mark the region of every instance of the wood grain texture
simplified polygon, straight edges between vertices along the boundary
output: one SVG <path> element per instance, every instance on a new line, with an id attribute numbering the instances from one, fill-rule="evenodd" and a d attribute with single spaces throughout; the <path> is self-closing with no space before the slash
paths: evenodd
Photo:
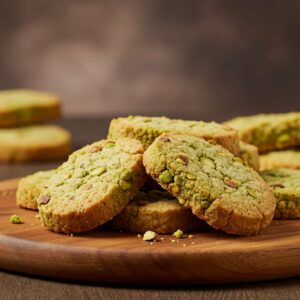
<path id="1" fill-rule="evenodd" d="M 139 239 L 134 235 L 103 230 L 95 230 L 91 232 L 73 237 L 55 234 L 44 229 L 35 217 L 35 212 L 18 209 L 15 205 L 15 200 L 14 196 L 17 180 L 3 181 L 0 186 L 0 267 L 4 269 L 56 278 L 75 279 L 91 281 L 145 284 L 198 284 L 240 282 L 262 280 L 295 276 L 300 275 L 300 221 L 275 221 L 262 235 L 255 237 L 234 237 L 215 231 L 196 233 L 194 239 L 183 239 L 178 243 L 172 243 L 166 235 L 165 240 L 152 245 Z M 18 214 L 24 219 L 25 223 L 21 225 L 13 225 L 8 221 L 11 214 Z"/>

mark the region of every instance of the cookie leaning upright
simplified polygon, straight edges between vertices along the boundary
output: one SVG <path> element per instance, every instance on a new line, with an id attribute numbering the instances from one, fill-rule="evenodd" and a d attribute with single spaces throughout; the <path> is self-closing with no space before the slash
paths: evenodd
<path id="1" fill-rule="evenodd" d="M 165 191 L 153 190 L 145 192 L 139 192 L 111 222 L 111 227 L 118 230 L 127 231 L 135 233 L 143 233 L 150 230 L 160 234 L 172 233 L 179 229 L 185 232 L 196 230 L 200 230 L 208 227 L 205 222 L 196 217 L 189 209 L 180 204 L 175 197 Z"/>
<path id="2" fill-rule="evenodd" d="M 268 152 L 268 151 L 285 149 L 297 146 L 300 146 L 300 112 L 289 112 L 291 113 L 273 114 L 262 114 L 235 118 L 224 123 L 225 124 L 238 130 L 242 141 L 252 144 L 258 147 L 260 153 Z"/>
<path id="3" fill-rule="evenodd" d="M 259 175 L 239 158 L 234 156 L 221 146 L 212 144 L 203 139 L 191 136 L 163 134 L 144 152 L 144 164 L 146 168 L 146 172 L 159 182 L 162 187 L 178 198 L 179 202 L 192 209 L 194 214 L 215 228 L 220 229 L 228 233 L 240 235 L 255 235 L 271 223 L 275 208 L 275 199 L 271 190 Z"/>
<path id="4" fill-rule="evenodd" d="M 0 161 L 6 161 L 10 162 L 15 161 L 45 161 L 61 159 L 66 157 L 70 153 L 71 147 L 71 134 L 67 130 L 55 125 L 33 125 L 14 128 L 4 128 L 0 129 Z"/>
<path id="5" fill-rule="evenodd" d="M 125 138 L 114 141 L 112 140 L 103 140 L 84 147 L 70 155 L 68 161 L 63 164 L 56 170 L 56 174 L 48 181 L 47 188 L 40 196 L 38 201 L 39 211 L 42 220 L 45 227 L 56 232 L 68 234 L 90 230 L 99 226 L 110 220 L 123 209 L 130 199 L 135 195 L 146 180 L 146 176 L 142 162 L 143 146 L 139 141 L 132 139 Z"/>
<path id="6" fill-rule="evenodd" d="M 214 122 L 192 121 L 177 119 L 171 119 L 164 117 L 154 117 L 132 116 L 128 116 L 130 117 L 113 119 L 110 124 L 108 137 L 113 138 L 128 137 L 135 138 L 141 141 L 145 148 L 148 148 L 155 139 L 160 135 L 164 133 L 184 134 L 201 137 L 207 140 L 214 140 L 234 154 L 237 155 L 239 152 L 239 142 L 238 133 L 235 129 Z"/>
<path id="7" fill-rule="evenodd" d="M 261 175 L 264 179 L 270 186 L 272 189 L 277 201 L 275 214 L 274 218 L 279 219 L 293 219 L 300 218 L 300 170 L 296 170 L 280 168 L 282 169 L 278 169 L 268 170 L 261 172 Z"/>
<path id="8" fill-rule="evenodd" d="M 60 99 L 55 95 L 43 92 L 36 91 L 25 89 L 16 89 L 14 90 L 4 90 L 0 91 L 0 127 L 10 127 L 39 122 L 58 118 L 60 115 Z"/>
<path id="9" fill-rule="evenodd" d="M 39 196 L 42 191 L 46 186 L 46 182 L 55 174 L 55 170 L 50 170 L 48 171 L 41 171 L 25 177 L 20 180 L 16 194 L 16 201 L 17 205 L 23 208 L 34 210 L 37 210 L 38 205 L 37 204 L 37 200 Z"/>

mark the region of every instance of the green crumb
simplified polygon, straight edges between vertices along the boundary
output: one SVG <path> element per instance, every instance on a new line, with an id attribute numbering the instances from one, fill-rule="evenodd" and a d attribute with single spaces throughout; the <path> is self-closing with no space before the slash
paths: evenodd
<path id="1" fill-rule="evenodd" d="M 143 238 L 144 241 L 150 241 L 154 240 L 157 236 L 158 235 L 154 232 L 152 231 L 148 231 L 144 233 Z"/>
<path id="2" fill-rule="evenodd" d="M 179 239 L 183 237 L 184 234 L 182 230 L 178 229 L 177 231 L 173 233 L 173 237 L 174 236 Z"/>
<path id="3" fill-rule="evenodd" d="M 171 173 L 169 172 L 171 171 L 166 170 L 162 172 L 159 178 L 160 178 L 160 180 L 164 183 L 171 183 L 173 181 L 173 177 Z"/>
<path id="4" fill-rule="evenodd" d="M 23 224 L 23 222 L 21 218 L 22 217 L 20 217 L 17 215 L 12 215 L 10 218 L 10 222 L 13 224 Z"/>
<path id="5" fill-rule="evenodd" d="M 188 236 L 189 239 L 191 239 L 195 237 L 191 234 L 189 235 Z"/>
<path id="6" fill-rule="evenodd" d="M 202 201 L 201 202 L 201 207 L 202 207 L 206 209 L 210 206 L 210 205 L 209 201 L 205 200 L 204 200 Z"/>
<path id="7" fill-rule="evenodd" d="M 130 189 L 131 189 L 132 185 L 131 183 L 125 180 L 120 180 L 119 183 L 120 188 L 124 191 L 126 191 Z"/>

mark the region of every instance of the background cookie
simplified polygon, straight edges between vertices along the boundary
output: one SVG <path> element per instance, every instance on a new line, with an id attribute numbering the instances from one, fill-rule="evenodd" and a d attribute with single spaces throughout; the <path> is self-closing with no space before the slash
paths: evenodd
<path id="1" fill-rule="evenodd" d="M 263 170 L 278 168 L 283 168 L 300 169 L 300 150 L 296 149 L 292 149 L 294 150 L 285 150 L 270 152 L 266 154 L 260 155 L 260 169 Z"/>
<path id="2" fill-rule="evenodd" d="M 241 138 L 245 142 L 252 144 L 258 147 L 260 153 L 264 153 L 269 151 L 276 150 L 286 149 L 291 147 L 300 146 L 300 112 L 290 112 L 292 113 L 272 114 L 262 114 L 235 118 L 224 123 L 238 130 Z"/>
<path id="3" fill-rule="evenodd" d="M 136 233 L 143 233 L 149 230 L 161 234 L 174 233 L 178 228 L 185 232 L 202 229 L 208 227 L 205 222 L 194 216 L 190 210 L 179 203 L 177 199 L 165 191 L 152 190 L 148 192 L 139 192 L 126 206 L 112 221 L 110 225 L 114 229 Z"/>
<path id="4" fill-rule="evenodd" d="M 9 127 L 16 126 L 38 122 L 44 121 L 57 118 L 60 116 L 60 99 L 55 95 L 47 93 L 36 91 L 24 89 L 16 89 L 14 90 L 4 90 L 0 91 L 0 127 Z"/>
<path id="5" fill-rule="evenodd" d="M 260 167 L 260 160 L 259 156 L 258 149 L 257 147 L 244 142 L 240 142 L 240 152 L 239 157 L 243 159 L 244 161 L 248 163 L 248 165 L 254 169 L 254 170 L 258 171 Z"/>
<path id="6" fill-rule="evenodd" d="M 276 205 L 276 209 L 274 217 L 276 219 L 293 219 L 300 218 L 300 170 L 285 169 L 278 169 L 268 170 L 261 172 L 261 175 L 264 179 L 270 186 L 275 196 L 277 201 Z"/>
<path id="7" fill-rule="evenodd" d="M 270 189 L 264 181 L 253 169 L 246 165 L 241 160 L 219 145 L 213 145 L 203 139 L 191 136 L 163 134 L 144 152 L 144 163 L 147 173 L 160 183 L 162 187 L 178 198 L 180 203 L 192 209 L 193 213 L 215 228 L 232 234 L 245 235 L 257 234 L 271 222 L 275 208 L 275 199 Z"/>
<path id="8" fill-rule="evenodd" d="M 125 118 L 118 118 L 111 121 L 108 134 L 109 138 L 130 137 L 135 138 L 141 141 L 146 150 L 157 137 L 163 133 L 188 134 L 201 137 L 208 140 L 212 139 L 235 154 L 239 154 L 239 143 L 237 131 L 226 126 L 213 122 L 193 121 L 189 121 L 177 119 L 171 119 L 164 117 L 154 117 L 132 116 Z"/>
<path id="9" fill-rule="evenodd" d="M 80 232 L 90 230 L 99 226 L 110 220 L 125 207 L 128 202 L 138 191 L 145 181 L 146 177 L 142 161 L 143 145 L 137 140 L 124 138 L 116 141 L 110 140 L 102 140 L 87 146 L 77 151 L 70 155 L 68 161 L 63 164 L 56 170 L 56 174 L 49 179 L 47 188 L 40 196 L 38 201 L 39 207 L 39 212 L 45 227 L 56 232 L 71 233 Z"/>
<path id="10" fill-rule="evenodd" d="M 0 129 L 0 161 L 40 161 L 55 160 L 65 158 L 70 153 L 71 147 L 71 136 L 68 131 L 60 127 L 52 125 L 31 125 L 33 126 L 28 126 L 13 128 Z"/>
<path id="11" fill-rule="evenodd" d="M 55 170 L 51 170 L 47 171 L 41 171 L 25 177 L 20 180 L 17 191 L 16 196 L 16 201 L 17 205 L 23 208 L 34 210 L 37 210 L 38 205 L 37 204 L 37 200 L 41 192 L 45 187 L 47 182 L 51 176 L 55 174 Z"/>

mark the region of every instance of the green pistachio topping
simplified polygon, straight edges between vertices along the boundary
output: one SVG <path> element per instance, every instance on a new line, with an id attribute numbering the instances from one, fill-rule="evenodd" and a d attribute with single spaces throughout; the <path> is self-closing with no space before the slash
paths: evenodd
<path id="1" fill-rule="evenodd" d="M 23 222 L 21 218 L 22 217 L 20 217 L 17 215 L 12 215 L 10 218 L 10 222 L 13 224 L 22 224 Z"/>
<path id="2" fill-rule="evenodd" d="M 206 209 L 210 206 L 210 205 L 209 201 L 205 200 L 202 200 L 201 202 L 201 206 Z"/>
<path id="3" fill-rule="evenodd" d="M 179 239 L 183 237 L 184 234 L 182 230 L 178 229 L 177 231 L 173 233 L 173 237 L 174 236 Z"/>
<path id="4" fill-rule="evenodd" d="M 125 180 L 120 180 L 119 183 L 120 188 L 124 191 L 126 191 L 130 189 L 131 189 L 132 185 L 131 183 Z"/>
<path id="5" fill-rule="evenodd" d="M 160 180 L 164 183 L 171 183 L 173 181 L 173 177 L 171 173 L 169 172 L 171 171 L 166 170 L 162 172 L 159 178 L 160 178 Z"/>
<path id="6" fill-rule="evenodd" d="M 150 241 L 154 240 L 157 236 L 158 235 L 154 232 L 152 231 L 148 231 L 144 233 L 143 238 L 144 241 Z"/>

